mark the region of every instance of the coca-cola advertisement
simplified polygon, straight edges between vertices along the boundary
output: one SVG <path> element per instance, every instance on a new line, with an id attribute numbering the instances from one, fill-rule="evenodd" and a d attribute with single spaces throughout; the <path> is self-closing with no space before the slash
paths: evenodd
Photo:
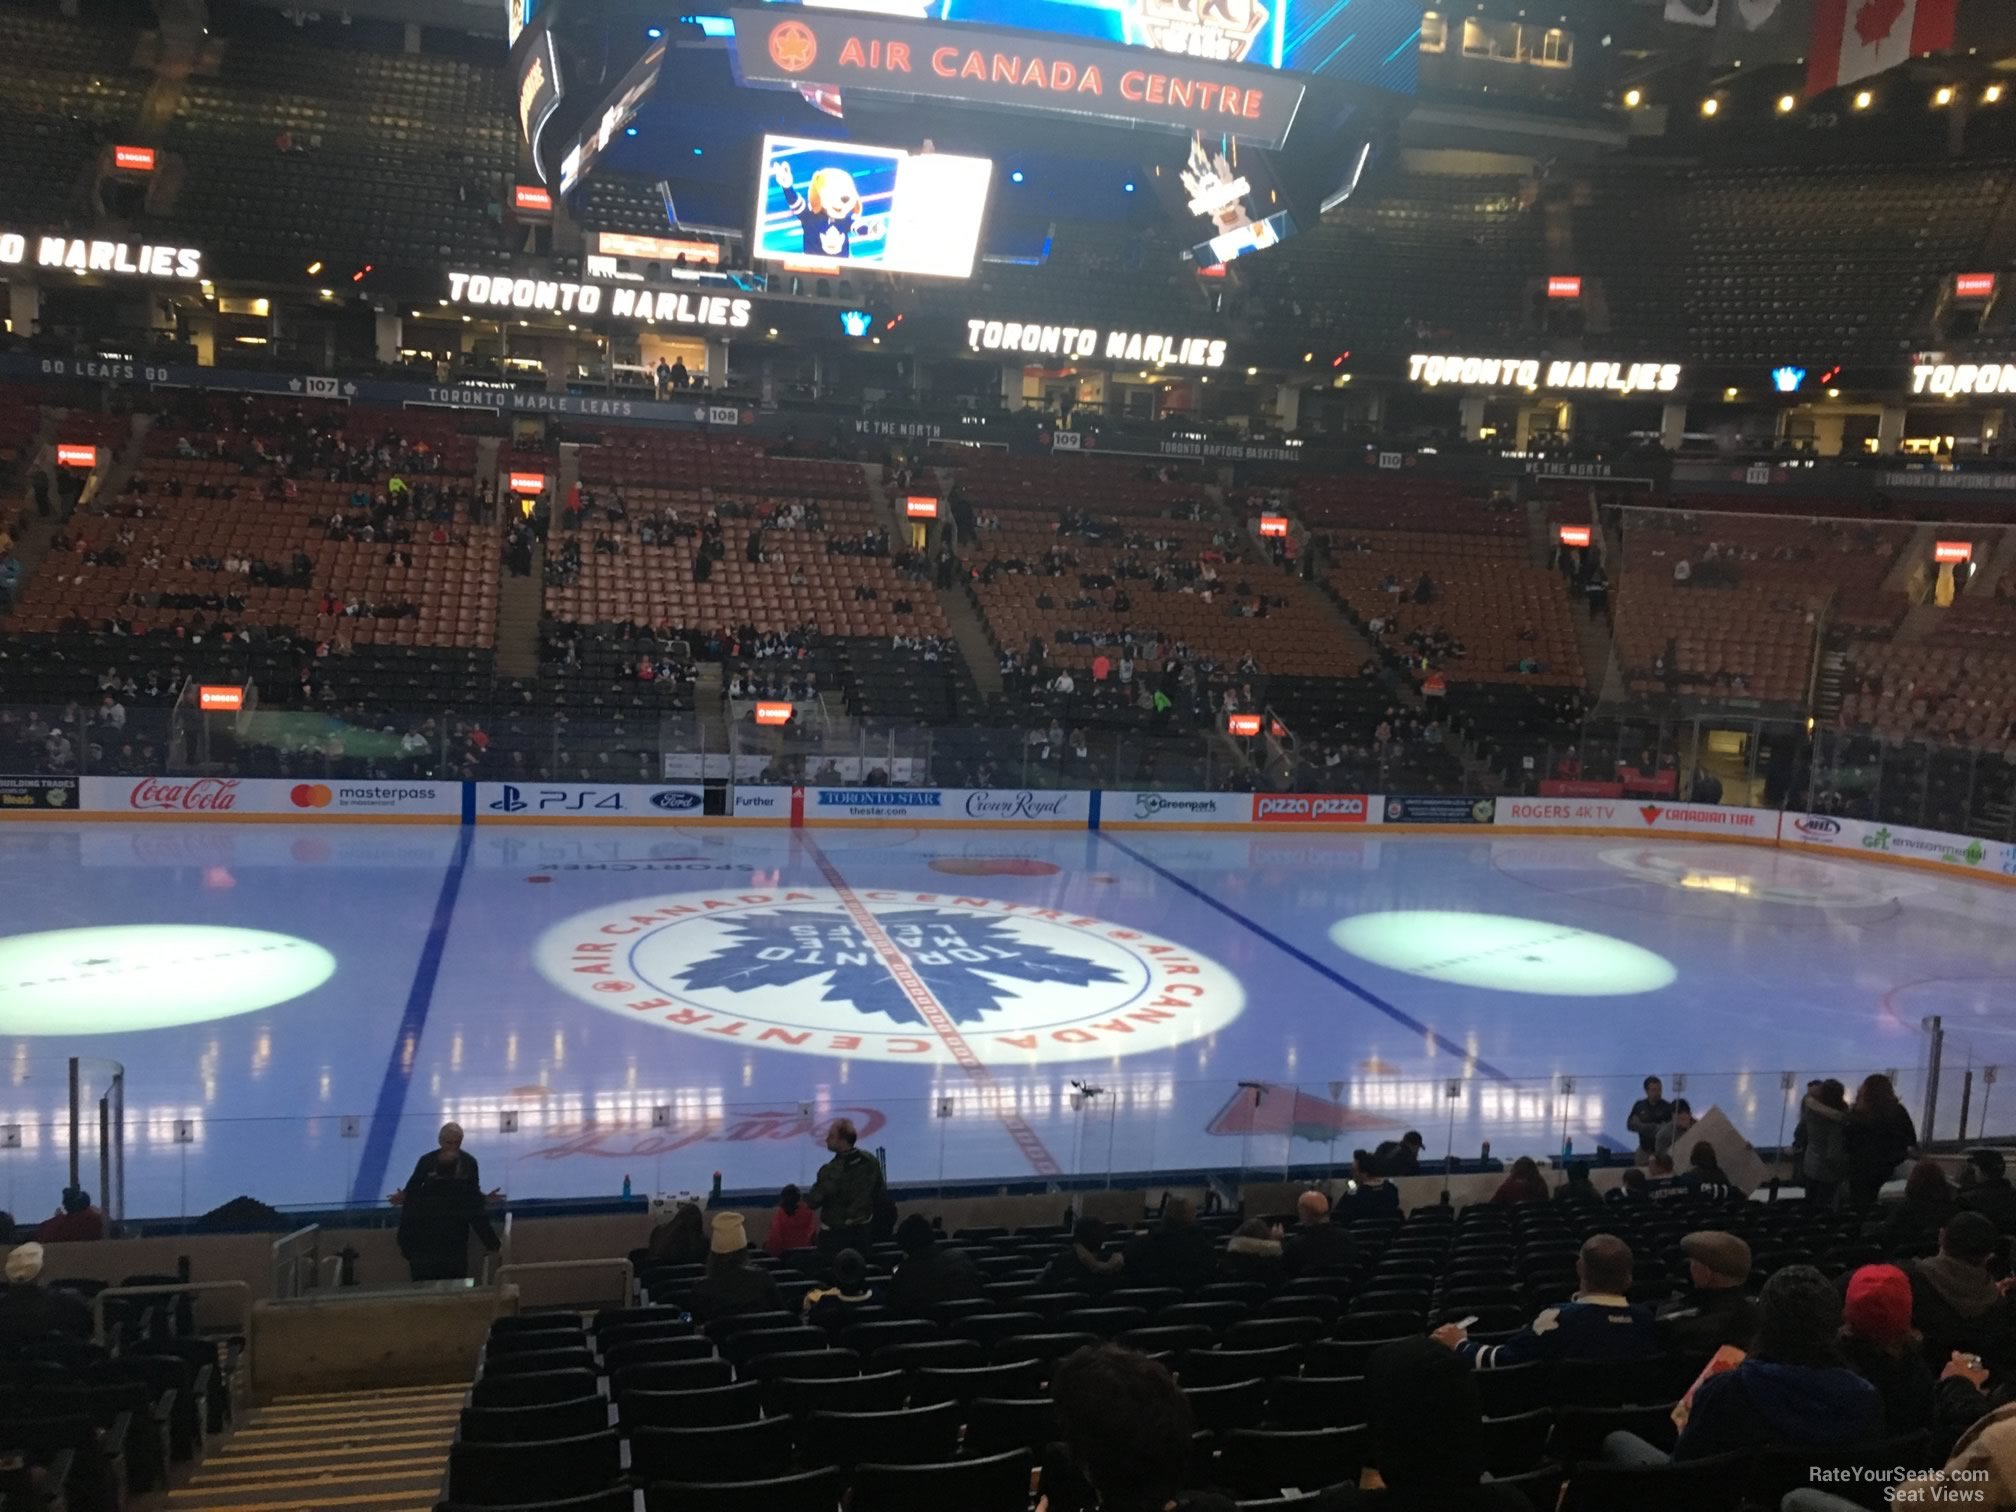
<path id="1" fill-rule="evenodd" d="M 133 785 L 127 807 L 136 811 L 201 812 L 205 813 L 228 812 L 236 808 L 240 779 L 214 778 L 143 778 Z"/>

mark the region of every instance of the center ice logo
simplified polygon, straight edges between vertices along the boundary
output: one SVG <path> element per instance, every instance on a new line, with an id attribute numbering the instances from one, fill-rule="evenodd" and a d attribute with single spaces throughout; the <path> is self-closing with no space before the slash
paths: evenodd
<path id="1" fill-rule="evenodd" d="M 972 1064 L 1072 1060 L 1165 1050 L 1230 1024 L 1243 1008 L 1243 992 L 1225 968 L 1187 946 L 1101 919 L 995 899 L 908 891 L 807 888 L 727 896 L 693 893 L 644 899 L 578 916 L 550 929 L 536 948 L 536 962 L 549 980 L 598 1007 L 640 1022 L 714 1039 L 817 1055 Z"/>

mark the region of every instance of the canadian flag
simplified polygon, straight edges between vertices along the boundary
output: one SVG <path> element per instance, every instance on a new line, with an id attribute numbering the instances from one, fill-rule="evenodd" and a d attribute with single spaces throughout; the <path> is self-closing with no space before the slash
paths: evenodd
<path id="1" fill-rule="evenodd" d="M 1813 41 L 1808 60 L 1806 92 L 1811 97 L 1897 66 L 1913 56 L 1951 48 L 1954 38 L 1957 0 L 1815 0 Z"/>

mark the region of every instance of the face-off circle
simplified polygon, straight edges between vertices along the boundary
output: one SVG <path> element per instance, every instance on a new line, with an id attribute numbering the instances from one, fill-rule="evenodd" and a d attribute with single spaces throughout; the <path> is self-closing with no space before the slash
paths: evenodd
<path id="1" fill-rule="evenodd" d="M 196 1024 L 268 1008 L 314 990 L 335 974 L 335 958 L 320 946 L 292 936 L 253 929 L 199 925 L 131 925 L 44 931 L 0 939 L 0 1035 L 103 1034 Z"/>
<path id="2" fill-rule="evenodd" d="M 1244 993 L 1232 973 L 1188 946 L 1102 919 L 1002 900 L 904 890 L 811 887 L 740 893 L 687 893 L 633 900 L 574 916 L 549 930 L 535 946 L 534 961 L 549 980 L 598 1008 L 657 1027 L 752 1047 L 894 1062 L 1028 1064 L 1162 1051 L 1220 1030 L 1243 1011 Z"/>
<path id="3" fill-rule="evenodd" d="M 1676 970 L 1665 958 L 1632 943 L 1565 924 L 1506 915 L 1451 911 L 1422 910 L 1367 913 L 1340 920 L 1329 930 L 1333 942 L 1351 954 L 1388 969 L 1441 982 L 1496 991 L 1565 996 L 1620 996 L 1655 991 L 1676 980 Z"/>

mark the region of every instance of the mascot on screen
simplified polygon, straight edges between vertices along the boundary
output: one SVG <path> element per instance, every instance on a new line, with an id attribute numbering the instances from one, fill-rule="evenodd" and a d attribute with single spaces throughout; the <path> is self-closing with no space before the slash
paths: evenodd
<path id="1" fill-rule="evenodd" d="M 856 236 L 869 241 L 881 234 L 881 218 L 862 215 L 861 194 L 851 173 L 831 166 L 814 171 L 803 195 L 797 191 L 790 162 L 779 160 L 772 170 L 772 179 L 784 192 L 787 209 L 800 220 L 805 254 L 838 259 L 850 257 Z"/>

